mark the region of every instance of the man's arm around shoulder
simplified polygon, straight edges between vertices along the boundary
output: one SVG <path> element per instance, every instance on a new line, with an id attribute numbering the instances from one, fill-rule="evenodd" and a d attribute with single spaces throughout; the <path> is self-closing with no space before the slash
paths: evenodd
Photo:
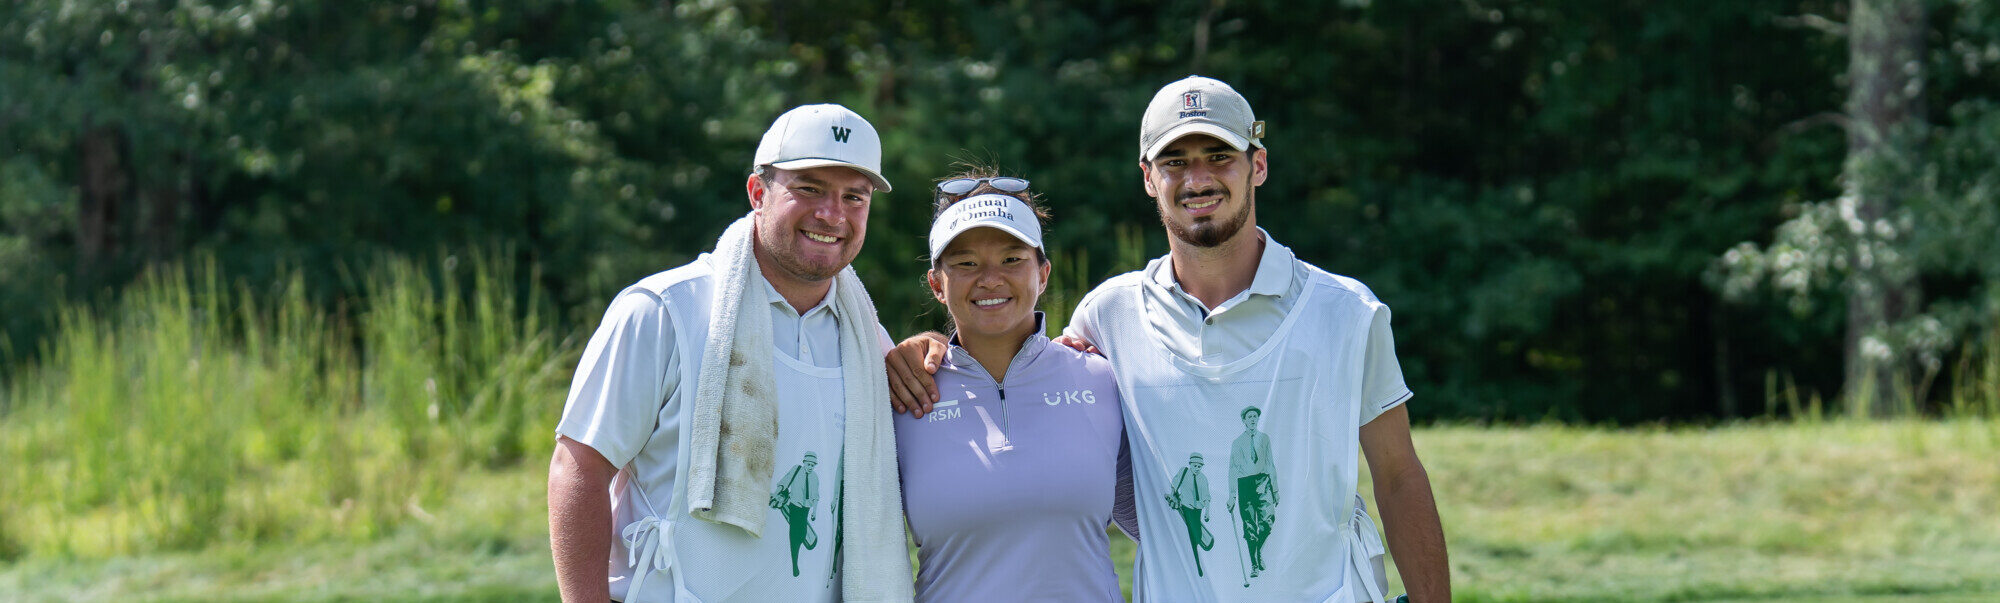
<path id="1" fill-rule="evenodd" d="M 1361 428 L 1361 444 L 1373 479 L 1375 500 L 1384 525 L 1388 547 L 1413 603 L 1448 602 L 1451 596 L 1447 553 L 1439 515 L 1427 473 L 1418 457 L 1411 439 L 1407 408 L 1399 405 L 1383 413 Z"/>
<path id="2" fill-rule="evenodd" d="M 566 436 L 559 436 L 550 468 L 548 494 L 551 545 L 562 600 L 567 603 L 609 601 L 607 570 L 612 540 L 612 518 L 608 491 L 617 469 L 596 450 Z"/>

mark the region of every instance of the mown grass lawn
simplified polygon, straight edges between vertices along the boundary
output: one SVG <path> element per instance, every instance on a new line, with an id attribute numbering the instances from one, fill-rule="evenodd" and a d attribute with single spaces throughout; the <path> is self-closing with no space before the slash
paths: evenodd
<path id="1" fill-rule="evenodd" d="M 2000 430 L 2000 421 L 1888 422 L 1884 423 L 1740 424 L 1709 428 L 1602 429 L 1544 426 L 1519 428 L 1439 427 L 1422 429 L 1415 435 L 1437 489 L 1451 549 L 1455 593 L 1460 601 L 1767 601 L 1840 603 L 2000 601 Z M 224 545 L 201 551 L 103 559 L 59 559 L 31 556 L 0 567 L 0 600 L 299 601 L 542 601 L 554 598 L 546 540 L 541 465 L 529 464 L 460 479 L 448 505 L 421 513 L 424 518 L 376 540 L 255 547 Z"/>

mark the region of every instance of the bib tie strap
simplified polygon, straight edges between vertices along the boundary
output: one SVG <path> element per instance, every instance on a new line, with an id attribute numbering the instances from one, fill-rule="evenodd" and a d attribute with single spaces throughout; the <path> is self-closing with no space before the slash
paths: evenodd
<path id="1" fill-rule="evenodd" d="M 1387 603 L 1383 597 L 1383 585 L 1378 585 L 1372 559 L 1385 553 L 1380 534 L 1376 529 L 1372 520 L 1367 514 L 1365 504 L 1359 494 L 1355 494 L 1354 511 L 1346 535 L 1348 554 L 1354 574 L 1360 578 L 1361 586 L 1369 595 L 1368 601 Z"/>
<path id="2" fill-rule="evenodd" d="M 674 550 L 671 536 L 672 524 L 650 515 L 627 525 L 622 531 L 621 537 L 628 550 L 628 567 L 633 568 L 633 579 L 627 595 L 628 599 L 638 597 L 647 576 L 654 571 L 668 569 L 674 557 Z"/>

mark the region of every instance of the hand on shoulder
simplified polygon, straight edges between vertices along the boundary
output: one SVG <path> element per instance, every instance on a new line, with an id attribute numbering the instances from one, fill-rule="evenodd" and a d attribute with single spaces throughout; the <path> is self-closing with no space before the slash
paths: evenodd
<path id="1" fill-rule="evenodd" d="M 940 332 L 926 332 L 906 339 L 890 350 L 884 359 L 892 394 L 892 409 L 897 413 L 907 412 L 917 418 L 922 418 L 939 398 L 934 375 L 949 348 L 948 341 Z"/>

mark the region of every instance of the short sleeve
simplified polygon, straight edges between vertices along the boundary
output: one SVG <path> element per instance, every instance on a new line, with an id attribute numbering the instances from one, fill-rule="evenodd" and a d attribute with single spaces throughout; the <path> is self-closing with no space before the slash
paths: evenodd
<path id="1" fill-rule="evenodd" d="M 1102 349 L 1102 341 L 1099 337 L 1095 315 L 1097 306 L 1101 303 L 1101 298 L 1093 291 L 1080 300 L 1070 316 L 1068 325 L 1063 329 L 1063 335 L 1083 340 Z"/>
<path id="2" fill-rule="evenodd" d="M 1394 340 L 1390 324 L 1391 312 L 1386 305 L 1377 305 L 1367 337 L 1364 363 L 1362 424 L 1366 424 L 1387 410 L 1405 402 L 1413 395 L 1406 385 L 1395 350 Z"/>
<path id="3" fill-rule="evenodd" d="M 887 331 L 885 327 L 878 323 L 877 325 L 878 337 L 878 344 L 881 349 L 882 354 L 886 356 L 895 346 L 896 344 Z"/>
<path id="4" fill-rule="evenodd" d="M 679 381 L 674 329 L 665 304 L 650 291 L 634 289 L 620 294 L 612 303 L 581 356 L 556 433 L 594 448 L 616 467 L 623 467 L 637 455 L 654 432 L 663 403 Z"/>

